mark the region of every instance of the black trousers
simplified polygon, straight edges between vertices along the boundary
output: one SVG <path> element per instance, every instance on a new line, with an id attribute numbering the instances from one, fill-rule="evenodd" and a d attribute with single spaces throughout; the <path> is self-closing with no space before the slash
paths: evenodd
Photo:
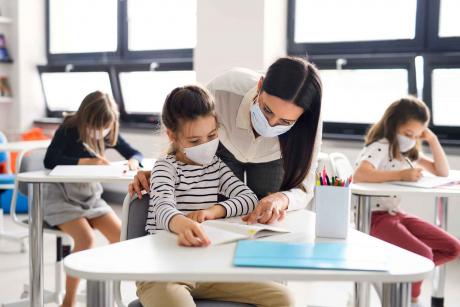
<path id="1" fill-rule="evenodd" d="M 240 180 L 244 182 L 244 173 L 246 172 L 247 185 L 257 196 L 260 199 L 271 193 L 279 192 L 284 174 L 283 163 L 282 159 L 272 161 L 263 163 L 244 163 L 237 160 L 232 153 L 223 146 L 220 142 L 216 155 L 224 161 L 227 165 Z"/>

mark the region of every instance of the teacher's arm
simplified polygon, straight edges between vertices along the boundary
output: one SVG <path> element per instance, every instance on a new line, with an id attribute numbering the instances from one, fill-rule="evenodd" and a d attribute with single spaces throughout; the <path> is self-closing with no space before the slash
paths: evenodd
<path id="1" fill-rule="evenodd" d="M 322 132 L 323 124 L 321 119 L 320 119 L 317 130 L 310 169 L 305 179 L 298 188 L 294 188 L 288 191 L 281 192 L 288 197 L 288 202 L 287 211 L 291 211 L 306 208 L 311 206 L 309 205 L 314 197 L 315 175 L 318 164 L 318 158 L 322 143 Z"/>
<path id="2" fill-rule="evenodd" d="M 151 171 L 138 171 L 133 180 L 129 185 L 128 187 L 128 191 L 131 197 L 135 194 L 137 194 L 139 199 L 143 198 L 142 197 L 142 190 L 144 190 L 147 192 L 151 191 L 150 190 L 150 181 Z"/>

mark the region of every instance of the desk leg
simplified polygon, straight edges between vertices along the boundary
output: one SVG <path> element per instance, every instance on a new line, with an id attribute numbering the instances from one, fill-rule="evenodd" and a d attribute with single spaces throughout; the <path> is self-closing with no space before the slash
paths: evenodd
<path id="1" fill-rule="evenodd" d="M 432 306 L 438 307 L 442 307 L 444 304 L 444 293 L 446 273 L 446 265 L 436 266 L 433 272 L 432 289 Z M 435 225 L 446 231 L 447 228 L 448 201 L 448 197 L 435 197 Z"/>
<path id="2" fill-rule="evenodd" d="M 30 307 L 44 307 L 43 281 L 43 218 L 42 195 L 42 183 L 33 183 L 29 185 L 29 261 L 30 293 Z"/>
<path id="3" fill-rule="evenodd" d="M 392 283 L 390 284 L 384 283 L 382 293 L 382 307 L 411 307 L 411 283 Z"/>
<path id="4" fill-rule="evenodd" d="M 363 195 L 357 195 L 358 199 L 357 209 L 355 213 L 355 223 L 358 230 L 365 233 L 370 234 L 371 214 L 371 207 L 370 203 L 371 199 L 371 196 Z M 363 283 L 355 283 L 354 290 L 355 303 L 355 307 L 366 307 L 370 306 L 370 284 L 362 282 Z"/>
<path id="5" fill-rule="evenodd" d="M 113 283 L 109 281 L 99 281 L 87 280 L 87 307 L 114 307 Z"/>

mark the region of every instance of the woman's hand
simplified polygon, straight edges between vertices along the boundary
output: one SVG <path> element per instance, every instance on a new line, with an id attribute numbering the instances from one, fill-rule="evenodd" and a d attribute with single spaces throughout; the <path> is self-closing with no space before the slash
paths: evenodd
<path id="1" fill-rule="evenodd" d="M 126 162 L 128 163 L 128 167 L 130 171 L 137 170 L 140 168 L 139 165 L 139 161 L 136 159 L 130 159 Z"/>
<path id="2" fill-rule="evenodd" d="M 108 160 L 99 158 L 80 158 L 78 164 L 79 165 L 109 165 L 110 163 Z"/>
<path id="3" fill-rule="evenodd" d="M 409 181 L 414 182 L 419 180 L 422 176 L 422 169 L 420 168 L 408 168 L 410 169 L 405 169 L 400 171 L 402 181 Z"/>
<path id="4" fill-rule="evenodd" d="M 171 219 L 170 224 L 170 229 L 178 235 L 178 244 L 184 246 L 197 247 L 201 247 L 210 246 L 211 242 L 201 227 L 198 223 L 180 214 L 178 214 Z"/>
<path id="5" fill-rule="evenodd" d="M 261 199 L 256 207 L 253 212 L 243 217 L 243 221 L 245 221 L 249 224 L 257 223 L 268 224 L 272 223 L 278 220 L 280 221 L 285 218 L 286 211 L 288 207 L 289 201 L 288 197 L 284 194 L 280 192 L 276 192 L 278 193 L 271 194 Z"/>
<path id="6" fill-rule="evenodd" d="M 186 215 L 188 218 L 199 223 L 201 223 L 207 220 L 212 220 L 225 217 L 226 215 L 226 211 L 224 207 L 220 205 L 215 205 L 207 209 L 194 211 Z"/>
<path id="7" fill-rule="evenodd" d="M 142 197 L 142 190 L 144 190 L 148 192 L 150 191 L 150 184 L 149 184 L 151 172 L 149 171 L 138 171 L 138 172 L 135 176 L 132 182 L 129 184 L 128 189 L 130 196 L 137 194 L 139 199 L 143 198 Z"/>

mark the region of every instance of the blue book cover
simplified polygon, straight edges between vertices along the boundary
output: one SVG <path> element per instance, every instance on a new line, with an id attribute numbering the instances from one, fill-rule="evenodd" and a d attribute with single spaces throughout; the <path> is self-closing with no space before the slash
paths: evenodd
<path id="1" fill-rule="evenodd" d="M 285 268 L 323 269 L 330 270 L 353 270 L 376 271 L 387 271 L 387 267 L 382 250 L 373 246 L 366 246 L 353 243 L 325 243 L 321 242 L 317 243 L 294 243 L 248 240 L 238 242 L 234 258 L 234 266 Z"/>

